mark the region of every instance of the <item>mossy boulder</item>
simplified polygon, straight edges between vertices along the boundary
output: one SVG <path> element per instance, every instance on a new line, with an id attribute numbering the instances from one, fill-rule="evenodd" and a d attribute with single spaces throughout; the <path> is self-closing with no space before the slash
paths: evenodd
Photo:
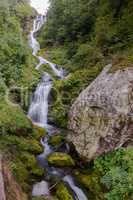
<path id="1" fill-rule="evenodd" d="M 35 152 L 33 153 L 36 154 L 41 154 L 42 153 L 44 148 L 40 145 L 40 141 L 38 141 L 34 139 L 30 140 L 29 142 L 31 146 L 31 151 Z"/>
<path id="2" fill-rule="evenodd" d="M 48 142 L 49 144 L 50 145 L 54 147 L 58 147 L 59 145 L 65 141 L 65 139 L 63 135 L 56 135 L 51 137 L 50 137 Z"/>
<path id="3" fill-rule="evenodd" d="M 62 183 L 60 183 L 57 187 L 57 191 L 56 192 L 57 196 L 59 199 L 60 200 L 74 200 L 73 196 L 72 195 L 66 186 Z"/>
<path id="4" fill-rule="evenodd" d="M 8 103 L 4 101 L 0 101 L 0 133 L 3 134 L 11 134 L 20 136 L 24 136 L 32 133 L 32 124 L 25 114 L 23 112 L 19 106 L 13 106 L 12 104 L 8 104 Z"/>
<path id="5" fill-rule="evenodd" d="M 65 153 L 57 152 L 53 152 L 55 153 L 50 154 L 47 159 L 48 159 L 48 163 L 53 166 L 60 167 L 71 167 L 75 166 L 75 162 L 70 155 L 69 155 Z"/>
<path id="6" fill-rule="evenodd" d="M 40 144 L 39 141 L 33 140 L 35 139 L 20 137 L 13 135 L 4 135 L 6 136 L 1 136 L 1 141 L 0 146 L 1 150 L 3 148 L 15 149 L 18 153 L 21 152 L 26 151 L 33 154 L 39 154 L 43 152 L 43 149 Z"/>
<path id="7" fill-rule="evenodd" d="M 40 139 L 42 137 L 46 136 L 46 132 L 44 128 L 36 125 L 33 125 L 34 132 L 35 136 L 35 139 Z"/>

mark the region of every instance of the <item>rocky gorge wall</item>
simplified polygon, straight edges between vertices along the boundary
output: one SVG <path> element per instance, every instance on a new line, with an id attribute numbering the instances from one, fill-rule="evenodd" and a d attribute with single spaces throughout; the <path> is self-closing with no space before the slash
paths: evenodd
<path id="1" fill-rule="evenodd" d="M 76 148 L 80 155 L 84 156 L 89 159 L 91 159 L 102 154 L 118 148 L 124 145 L 128 145 L 132 143 L 133 139 L 133 102 L 133 67 L 124 68 L 120 70 L 115 71 L 114 73 L 110 73 L 113 65 L 109 64 L 104 69 L 102 72 L 91 85 L 88 86 L 79 96 L 72 106 L 69 113 L 69 128 L 74 132 L 68 135 L 68 139 L 73 142 Z"/>

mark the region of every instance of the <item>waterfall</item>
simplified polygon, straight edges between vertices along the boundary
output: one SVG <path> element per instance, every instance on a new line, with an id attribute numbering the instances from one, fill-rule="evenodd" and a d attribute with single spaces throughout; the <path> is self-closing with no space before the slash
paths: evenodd
<path id="1" fill-rule="evenodd" d="M 51 77 L 48 73 L 44 72 L 42 76 L 41 80 L 36 89 L 31 99 L 31 102 L 28 113 L 28 117 L 32 120 L 33 123 L 38 125 L 39 126 L 44 127 L 48 130 L 48 134 L 50 134 L 46 137 L 41 139 L 41 143 L 44 148 L 44 152 L 40 155 L 38 157 L 39 162 L 46 168 L 50 176 L 51 175 L 55 175 L 59 177 L 64 177 L 62 180 L 67 183 L 68 183 L 70 187 L 73 191 L 75 195 L 75 199 L 78 200 L 87 200 L 87 198 L 83 192 L 80 188 L 76 186 L 71 175 L 64 176 L 64 171 L 62 174 L 60 171 L 53 167 L 49 167 L 46 159 L 47 157 L 53 150 L 48 143 L 48 139 L 51 132 L 48 122 L 47 115 L 48 117 L 48 99 L 53 83 Z M 48 64 L 51 68 L 55 74 L 55 75 L 61 79 L 65 78 L 64 77 L 64 71 L 62 68 L 58 69 L 56 64 L 53 63 L 40 56 L 36 55 L 40 49 L 40 45 L 38 41 L 36 40 L 35 35 L 40 29 L 44 23 L 45 21 L 45 17 L 40 15 L 35 18 L 33 25 L 33 29 L 30 33 L 30 46 L 33 50 L 33 56 L 34 56 L 38 59 L 39 63 L 40 64 L 37 64 L 36 68 L 38 71 L 42 64 Z M 40 196 L 42 195 L 46 197 L 50 198 L 50 193 L 47 181 L 42 181 L 40 182 L 35 184 L 33 187 L 32 195 L 35 196 Z"/>
<path id="2" fill-rule="evenodd" d="M 76 200 L 88 200 L 86 196 L 82 190 L 78 187 L 76 186 L 73 180 L 72 176 L 68 175 L 63 178 L 64 182 L 68 183 L 68 184 L 74 192 L 75 194 L 75 196 Z"/>
<path id="3" fill-rule="evenodd" d="M 36 90 L 33 95 L 31 103 L 28 114 L 28 116 L 31 120 L 32 118 L 33 123 L 43 127 L 47 126 L 47 122 L 48 108 L 48 96 L 52 87 L 52 83 L 50 75 L 45 72 L 42 77 L 42 79 L 38 86 L 37 86 Z"/>
<path id="4" fill-rule="evenodd" d="M 48 64 L 54 72 L 56 76 L 62 79 L 64 78 L 64 71 L 61 67 L 61 69 L 57 69 L 57 65 L 56 64 L 49 61 L 40 56 L 37 56 L 37 54 L 40 49 L 40 45 L 38 41 L 37 41 L 35 37 L 35 33 L 36 33 L 40 30 L 42 26 L 45 22 L 46 21 L 45 16 L 40 15 L 38 16 L 37 16 L 33 23 L 33 29 L 30 33 L 30 46 L 33 50 L 33 56 L 34 56 L 39 60 L 39 64 L 36 67 L 37 70 L 39 70 L 39 68 L 40 68 L 42 64 Z"/>

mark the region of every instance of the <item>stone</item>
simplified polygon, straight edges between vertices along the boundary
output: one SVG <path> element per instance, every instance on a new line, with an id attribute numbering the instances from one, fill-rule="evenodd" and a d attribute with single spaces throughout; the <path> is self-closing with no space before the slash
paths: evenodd
<path id="1" fill-rule="evenodd" d="M 75 145 L 76 149 L 80 155 L 85 157 L 90 160 L 100 155 L 118 148 L 122 146 L 126 143 L 133 141 L 133 68 L 129 67 L 121 70 L 118 70 L 113 73 L 108 73 L 112 67 L 111 63 L 104 68 L 104 69 L 101 73 L 92 84 L 91 84 L 81 93 L 72 106 L 69 113 L 69 127 L 72 131 L 72 133 L 68 135 L 68 139 Z"/>
<path id="2" fill-rule="evenodd" d="M 60 167 L 71 167 L 75 166 L 75 162 L 70 155 L 69 155 L 65 153 L 57 152 L 53 152 L 55 153 L 51 153 L 48 157 L 47 160 L 48 158 L 48 163 L 53 166 Z"/>

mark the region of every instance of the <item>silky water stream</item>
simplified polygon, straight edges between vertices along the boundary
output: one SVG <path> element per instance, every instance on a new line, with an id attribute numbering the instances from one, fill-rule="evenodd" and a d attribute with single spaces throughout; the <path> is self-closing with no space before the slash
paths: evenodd
<path id="1" fill-rule="evenodd" d="M 66 172 L 66 170 L 54 168 L 55 167 L 50 167 L 47 162 L 47 157 L 50 153 L 54 152 L 54 149 L 48 144 L 48 140 L 50 136 L 52 136 L 55 132 L 55 128 L 52 126 L 48 124 L 48 98 L 53 84 L 52 79 L 52 77 L 47 72 L 43 72 L 41 80 L 36 89 L 32 97 L 32 98 L 28 113 L 28 117 L 32 120 L 33 123 L 39 126 L 43 127 L 47 130 L 48 136 L 41 139 L 41 144 L 44 148 L 44 152 L 40 155 L 37 157 L 39 164 L 47 170 L 47 174 L 48 174 L 45 179 L 38 183 L 33 186 L 32 196 L 39 196 L 43 195 L 49 199 L 51 198 L 50 193 L 50 189 L 48 179 L 49 181 L 49 177 L 53 176 L 57 176 L 59 180 L 60 180 L 67 184 L 70 188 L 73 193 L 75 199 L 78 200 L 86 200 L 88 199 L 84 193 L 74 182 L 74 180 L 70 172 Z M 34 56 L 38 59 L 39 63 L 36 67 L 38 71 L 42 64 L 48 64 L 58 78 L 63 79 L 64 77 L 64 71 L 62 68 L 58 69 L 56 64 L 50 62 L 44 58 L 40 56 L 36 55 L 40 49 L 40 45 L 37 40 L 36 41 L 35 35 L 40 29 L 45 22 L 45 17 L 41 15 L 37 16 L 33 23 L 33 28 L 31 32 L 30 33 L 30 46 L 33 50 L 33 56 Z M 67 144 L 66 146 L 66 150 L 69 149 Z"/>

